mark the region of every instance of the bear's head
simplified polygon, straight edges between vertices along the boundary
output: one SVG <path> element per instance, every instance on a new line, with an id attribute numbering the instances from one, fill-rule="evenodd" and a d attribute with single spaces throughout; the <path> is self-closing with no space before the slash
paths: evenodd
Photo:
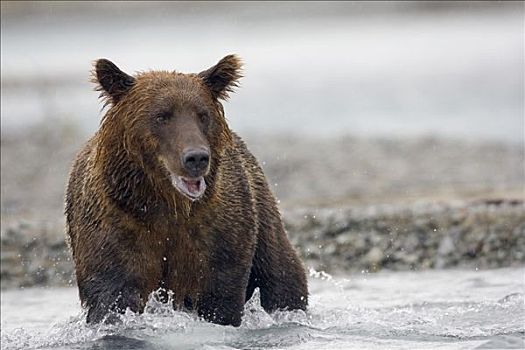
<path id="1" fill-rule="evenodd" d="M 111 143 L 107 148 L 119 148 L 149 173 L 162 172 L 182 195 L 194 201 L 202 197 L 206 188 L 206 176 L 214 169 L 224 150 L 232 141 L 232 134 L 227 125 L 220 100 L 228 99 L 228 93 L 236 87 L 241 76 L 241 60 L 234 55 L 229 55 L 220 60 L 216 65 L 198 74 L 185 74 L 177 72 L 159 71 L 142 72 L 132 77 L 125 73 L 109 60 L 101 59 L 95 62 L 94 80 L 98 85 L 97 89 L 110 107 L 103 119 L 99 133 L 105 141 Z"/>

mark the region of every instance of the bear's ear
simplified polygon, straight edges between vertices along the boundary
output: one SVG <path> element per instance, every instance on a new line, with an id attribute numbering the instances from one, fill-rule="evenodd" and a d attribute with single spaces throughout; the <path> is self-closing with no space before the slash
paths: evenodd
<path id="1" fill-rule="evenodd" d="M 242 63 L 240 59 L 235 55 L 228 55 L 222 59 L 214 66 L 198 74 L 211 91 L 214 97 L 218 99 L 228 99 L 228 93 L 233 91 L 234 88 L 238 86 L 238 80 L 242 77 L 241 73 Z"/>
<path id="2" fill-rule="evenodd" d="M 123 72 L 112 62 L 106 59 L 98 59 L 94 65 L 94 77 L 93 82 L 98 84 L 96 90 L 101 92 L 101 97 L 105 97 L 107 99 L 107 103 L 111 102 L 115 104 L 126 94 L 135 83 L 135 78 Z"/>

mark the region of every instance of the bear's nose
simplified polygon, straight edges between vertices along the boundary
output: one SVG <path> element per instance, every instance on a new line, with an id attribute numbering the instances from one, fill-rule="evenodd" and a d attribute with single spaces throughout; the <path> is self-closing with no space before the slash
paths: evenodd
<path id="1" fill-rule="evenodd" d="M 184 167 L 188 172 L 190 176 L 195 177 L 202 176 L 204 172 L 208 167 L 209 161 L 210 156 L 208 150 L 198 149 L 191 150 L 185 151 L 182 157 L 182 162 Z"/>

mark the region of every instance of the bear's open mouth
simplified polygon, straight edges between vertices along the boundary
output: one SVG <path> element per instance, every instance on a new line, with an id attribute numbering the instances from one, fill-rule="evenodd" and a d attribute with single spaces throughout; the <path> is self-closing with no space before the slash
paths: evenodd
<path id="1" fill-rule="evenodd" d="M 206 188 L 206 184 L 204 179 L 202 176 L 197 178 L 188 178 L 180 176 L 176 176 L 172 175 L 171 177 L 172 183 L 176 189 L 191 200 L 193 201 L 197 200 L 202 197 L 204 193 Z"/>

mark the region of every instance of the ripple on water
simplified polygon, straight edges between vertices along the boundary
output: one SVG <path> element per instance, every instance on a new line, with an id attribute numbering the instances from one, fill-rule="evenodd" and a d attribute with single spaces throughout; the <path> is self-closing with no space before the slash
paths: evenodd
<path id="1" fill-rule="evenodd" d="M 416 274 L 390 274 L 386 277 L 378 275 L 346 279 L 337 279 L 325 274 L 311 276 L 312 294 L 308 312 L 299 311 L 267 313 L 261 308 L 258 290 L 246 306 L 242 324 L 239 328 L 218 326 L 200 320 L 194 315 L 177 311 L 151 297 L 143 315 L 137 315 L 130 312 L 120 316 L 121 324 L 89 326 L 85 324 L 85 313 L 81 312 L 49 327 L 23 327 L 2 331 L 2 350 L 21 349 L 150 349 L 154 350 L 175 349 L 242 349 L 246 348 L 329 349 L 336 346 L 349 349 L 368 348 L 405 348 L 408 342 L 411 347 L 424 348 L 523 348 L 525 336 L 524 326 L 525 322 L 523 287 L 514 279 L 524 271 L 517 270 L 495 283 L 487 283 L 487 291 L 476 290 L 478 298 L 466 298 L 464 290 L 448 292 L 447 286 L 435 291 L 433 297 L 417 295 L 418 287 L 427 287 L 428 281 L 445 277 L 454 277 L 457 272 L 452 271 L 442 275 L 429 275 L 420 281 L 402 282 L 408 277 L 420 277 Z M 390 302 L 390 294 L 395 295 L 391 286 L 399 275 L 400 290 L 406 294 L 402 302 Z M 53 293 L 42 293 L 42 305 L 52 305 Z M 488 279 L 492 274 L 476 273 L 476 278 Z M 507 286 L 501 281 L 509 278 Z M 363 296 L 366 292 L 377 295 Z M 3 314 L 2 324 L 7 323 Z M 359 288 L 347 288 L 356 284 Z M 71 290 L 72 298 L 76 291 Z"/>

